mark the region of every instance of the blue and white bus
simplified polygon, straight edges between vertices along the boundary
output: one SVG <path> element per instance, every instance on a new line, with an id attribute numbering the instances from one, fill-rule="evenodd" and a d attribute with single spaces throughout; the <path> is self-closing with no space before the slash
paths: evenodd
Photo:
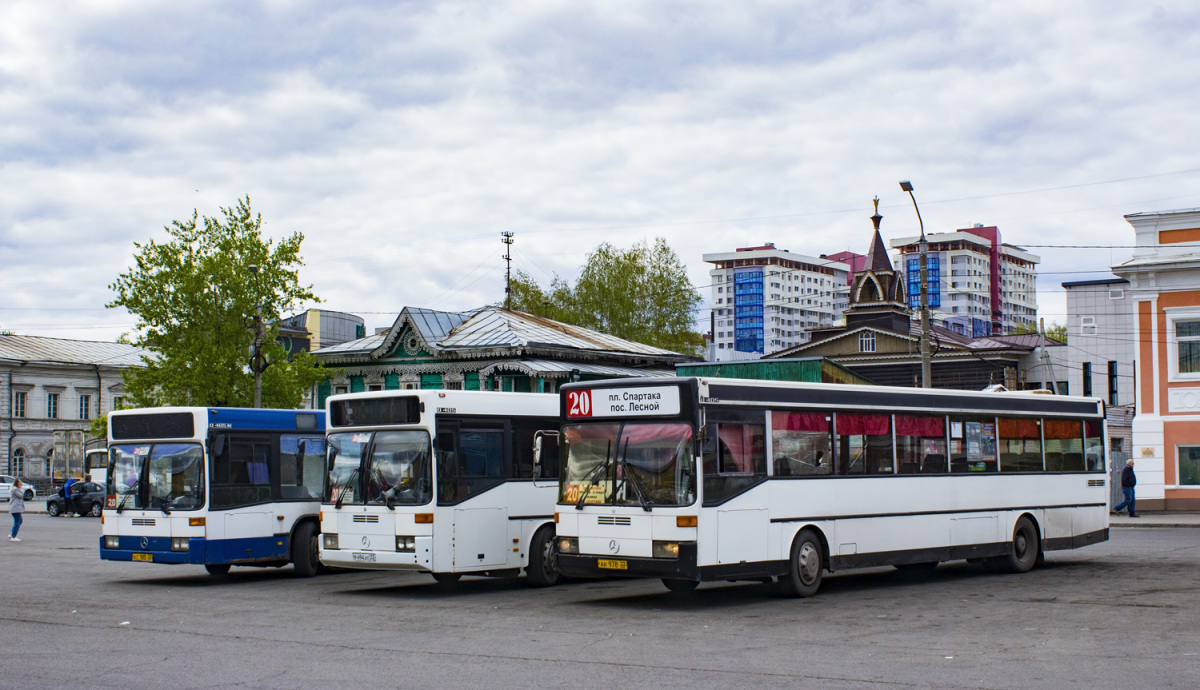
<path id="1" fill-rule="evenodd" d="M 317 544 L 325 451 L 325 412 L 313 411 L 188 407 L 166 407 L 115 411 L 109 417 L 109 470 L 100 551 L 102 560 L 204 565 L 211 574 L 226 574 L 232 566 L 282 566 L 292 562 L 297 576 L 313 576 L 319 568 Z"/>

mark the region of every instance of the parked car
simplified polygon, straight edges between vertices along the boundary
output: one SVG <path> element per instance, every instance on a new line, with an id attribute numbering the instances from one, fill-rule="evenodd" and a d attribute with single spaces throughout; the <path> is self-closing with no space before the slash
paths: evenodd
<path id="1" fill-rule="evenodd" d="M 0 475 L 0 500 L 7 502 L 10 498 L 12 486 L 15 480 L 14 476 L 4 475 Z M 36 496 L 36 491 L 31 485 L 25 484 L 24 500 L 28 501 L 33 500 Z"/>
<path id="2" fill-rule="evenodd" d="M 77 482 L 71 486 L 71 494 L 67 499 L 58 494 L 47 500 L 47 510 L 51 516 L 75 514 L 97 517 L 101 516 L 105 499 L 105 486 L 94 482 Z"/>

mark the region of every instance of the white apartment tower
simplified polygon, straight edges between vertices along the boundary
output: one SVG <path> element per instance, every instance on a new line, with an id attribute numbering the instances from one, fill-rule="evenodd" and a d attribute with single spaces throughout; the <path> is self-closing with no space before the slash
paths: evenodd
<path id="1" fill-rule="evenodd" d="M 946 328 L 970 337 L 1009 334 L 1019 327 L 1028 328 L 1035 326 L 1037 317 L 1036 276 L 1040 257 L 1014 245 L 1002 243 L 998 227 L 977 224 L 973 227 L 949 233 L 928 233 L 928 291 L 930 307 Z M 901 253 L 897 268 L 905 276 L 907 301 L 910 309 L 919 309 L 920 294 L 918 236 L 893 239 L 889 244 Z"/>
<path id="2" fill-rule="evenodd" d="M 719 361 L 754 358 L 808 342 L 808 330 L 835 325 L 848 305 L 850 267 L 844 263 L 796 254 L 776 248 L 772 242 L 762 246 L 741 248 L 731 252 L 702 255 L 705 261 L 714 265 L 710 272 L 712 292 L 712 360 Z"/>

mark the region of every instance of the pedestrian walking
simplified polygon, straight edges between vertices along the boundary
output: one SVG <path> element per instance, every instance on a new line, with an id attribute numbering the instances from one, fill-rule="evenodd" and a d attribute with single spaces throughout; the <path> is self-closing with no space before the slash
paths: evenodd
<path id="1" fill-rule="evenodd" d="M 9 511 L 13 519 L 13 526 L 10 536 L 10 542 L 21 542 L 17 535 L 23 522 L 23 514 L 25 510 L 24 497 L 24 486 L 19 478 L 15 478 L 11 489 L 9 505 Z"/>
<path id="2" fill-rule="evenodd" d="M 1134 470 L 1134 459 L 1128 459 L 1121 475 L 1122 489 L 1125 500 L 1114 507 L 1114 511 L 1118 514 L 1128 505 L 1128 517 L 1137 517 L 1135 505 L 1135 494 L 1136 476 Z"/>

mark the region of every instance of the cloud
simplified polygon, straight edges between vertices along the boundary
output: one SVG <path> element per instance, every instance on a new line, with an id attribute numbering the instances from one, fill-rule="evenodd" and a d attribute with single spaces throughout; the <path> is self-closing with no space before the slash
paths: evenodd
<path id="1" fill-rule="evenodd" d="M 331 308 L 367 313 L 370 326 L 385 325 L 403 305 L 464 309 L 503 298 L 500 230 L 516 232 L 516 264 L 538 278 L 556 274 L 572 280 L 588 251 L 604 240 L 623 246 L 661 234 L 680 252 L 697 286 L 708 282 L 701 254 L 769 241 L 807 255 L 866 248 L 873 195 L 881 196 L 885 236 L 915 234 L 917 218 L 895 183 L 912 179 L 928 230 L 947 230 L 976 223 L 999 224 L 1006 240 L 1020 244 L 1130 243 L 1125 213 L 1200 205 L 1193 173 L 1108 184 L 1095 183 L 1197 168 L 1190 115 L 1197 110 L 1197 10 L 1186 4 L 1047 3 L 517 2 L 504 3 L 132 2 L 58 2 L 6 3 L 0 13 L 0 279 L 8 287 L 0 327 L 62 336 L 115 337 L 133 318 L 104 310 L 108 284 L 128 265 L 135 243 L 161 236 L 162 226 L 193 211 L 212 216 L 247 193 L 276 238 L 301 230 L 308 264 L 302 274 Z M 1127 256 L 1127 250 L 1043 250 L 1042 305 L 1049 320 L 1064 320 L 1059 271 L 1101 269 Z"/>

